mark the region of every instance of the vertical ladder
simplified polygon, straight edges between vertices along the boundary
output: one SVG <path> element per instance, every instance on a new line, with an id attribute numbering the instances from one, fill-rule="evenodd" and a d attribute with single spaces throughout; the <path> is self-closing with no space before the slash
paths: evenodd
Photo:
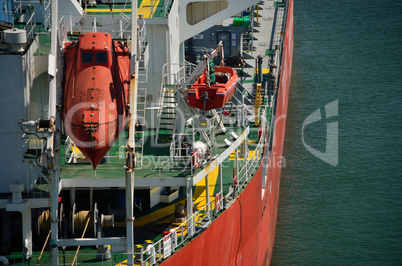
<path id="1" fill-rule="evenodd" d="M 156 133 L 156 143 L 163 141 L 171 141 L 172 137 L 175 132 L 176 120 L 177 115 L 176 111 L 177 107 L 176 90 L 175 85 L 168 85 L 166 84 L 163 88 L 163 96 L 162 94 L 163 99 L 161 107 L 160 106 L 161 110 L 158 114 L 158 121 Z"/>
<path id="2" fill-rule="evenodd" d="M 144 144 L 144 130 L 146 119 L 145 120 L 146 108 L 146 88 L 137 88 L 137 105 L 136 128 L 138 125 L 138 129 L 136 129 L 135 134 L 135 146 L 136 164 L 136 168 L 141 169 L 142 167 L 143 150 Z"/>
<path id="3" fill-rule="evenodd" d="M 135 146 L 136 164 L 136 168 L 138 169 L 142 169 L 143 150 L 144 144 L 144 131 L 136 131 L 135 134 Z"/>
<path id="4" fill-rule="evenodd" d="M 136 158 L 136 168 L 141 169 L 142 167 L 143 152 L 144 142 L 144 128 L 146 125 L 146 93 L 147 89 L 144 87 L 139 87 L 146 83 L 146 74 L 140 74 L 147 71 L 139 68 L 137 95 L 137 107 L 136 124 L 135 137 L 134 135 L 135 141 L 135 145 L 134 150 Z"/>
<path id="5" fill-rule="evenodd" d="M 147 53 L 146 55 L 147 50 L 140 52 L 138 66 L 138 83 L 142 84 L 147 83 L 148 65 L 148 58 Z"/>
<path id="6" fill-rule="evenodd" d="M 145 124 L 146 118 L 145 120 L 146 110 L 146 88 L 138 88 L 137 91 L 137 119 L 136 124 L 143 127 Z"/>
<path id="7" fill-rule="evenodd" d="M 140 50 L 138 66 L 138 77 L 137 100 L 137 105 L 136 128 L 138 125 L 138 129 L 136 129 L 134 139 L 135 137 L 135 145 L 134 150 L 135 154 L 136 168 L 141 169 L 142 167 L 143 156 L 144 144 L 144 128 L 146 125 L 146 104 L 147 88 L 145 87 L 147 83 L 148 65 L 148 53 L 147 46 L 140 46 Z"/>

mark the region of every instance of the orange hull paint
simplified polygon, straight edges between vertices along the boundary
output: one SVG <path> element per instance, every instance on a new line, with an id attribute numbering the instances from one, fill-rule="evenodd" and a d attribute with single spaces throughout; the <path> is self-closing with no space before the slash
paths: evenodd
<path id="1" fill-rule="evenodd" d="M 89 160 L 95 169 L 104 156 L 117 139 L 125 126 L 128 114 L 127 107 L 129 92 L 129 72 L 130 58 L 128 50 L 120 43 L 113 40 L 108 33 L 82 33 L 78 42 L 68 43 L 65 47 L 65 57 L 63 93 L 63 120 L 66 131 L 75 144 Z"/>

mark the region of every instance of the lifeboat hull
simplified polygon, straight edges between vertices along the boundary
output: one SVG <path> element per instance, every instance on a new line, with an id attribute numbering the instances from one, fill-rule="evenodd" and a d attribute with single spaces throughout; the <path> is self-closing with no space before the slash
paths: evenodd
<path id="1" fill-rule="evenodd" d="M 105 33 L 87 33 L 81 35 L 78 43 L 70 43 L 66 45 L 65 52 L 63 107 L 63 119 L 66 132 L 77 146 L 90 162 L 95 169 L 113 144 L 115 143 L 125 126 L 128 114 L 127 107 L 129 92 L 129 72 L 130 58 L 128 50 L 120 43 L 113 41 L 110 35 Z"/>
<path id="2" fill-rule="evenodd" d="M 214 68 L 217 78 L 217 83 L 211 83 L 210 87 L 206 82 L 206 74 L 205 70 L 202 76 L 195 82 L 187 92 L 189 105 L 196 108 L 207 111 L 208 110 L 216 109 L 224 107 L 227 102 L 233 97 L 238 80 L 238 76 L 235 70 L 229 67 L 220 67 L 218 66 Z M 207 92 L 208 98 L 205 102 L 201 96 Z"/>

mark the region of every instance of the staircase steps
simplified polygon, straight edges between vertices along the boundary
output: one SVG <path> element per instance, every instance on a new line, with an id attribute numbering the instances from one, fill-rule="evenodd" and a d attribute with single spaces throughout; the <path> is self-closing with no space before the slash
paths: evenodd
<path id="1" fill-rule="evenodd" d="M 164 86 L 163 91 L 162 98 L 163 96 L 161 110 L 158 117 L 158 122 L 156 136 L 156 143 L 163 141 L 170 141 L 175 131 L 177 113 L 176 115 L 177 101 L 175 89 L 175 86 L 168 84 Z"/>

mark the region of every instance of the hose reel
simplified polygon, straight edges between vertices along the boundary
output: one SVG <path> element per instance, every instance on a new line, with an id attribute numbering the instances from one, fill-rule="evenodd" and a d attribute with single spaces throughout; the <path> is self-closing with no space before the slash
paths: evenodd
<path id="1" fill-rule="evenodd" d="M 71 217 L 71 231 L 73 235 L 81 235 L 83 232 L 88 219 L 90 219 L 86 233 L 91 232 L 91 235 L 96 237 L 100 234 L 103 227 L 114 227 L 114 215 L 108 215 L 100 214 L 96 203 L 94 204 L 93 213 L 88 210 L 82 210 L 77 212 L 75 202 L 72 209 L 73 209 Z"/>

